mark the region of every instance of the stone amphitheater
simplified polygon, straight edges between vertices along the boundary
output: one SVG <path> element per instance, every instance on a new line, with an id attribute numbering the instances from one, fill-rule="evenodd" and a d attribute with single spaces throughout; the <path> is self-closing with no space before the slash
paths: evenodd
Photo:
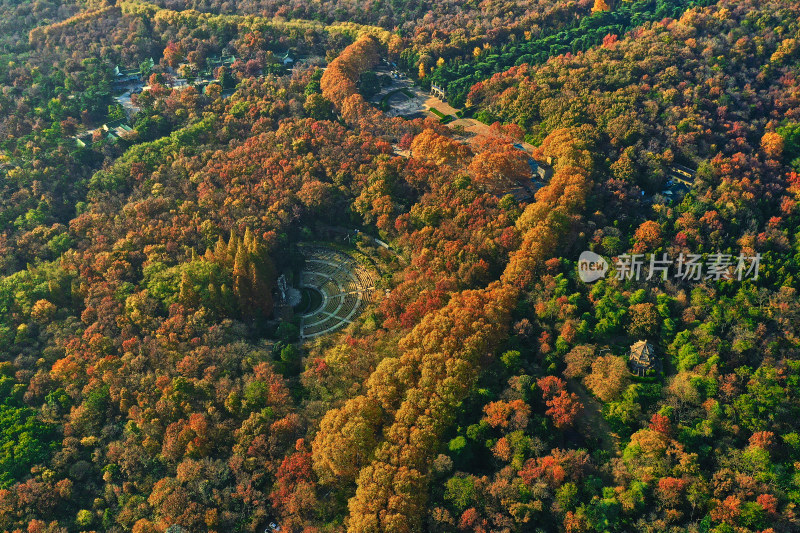
<path id="1" fill-rule="evenodd" d="M 305 258 L 305 268 L 301 274 L 299 288 L 313 289 L 319 292 L 322 298 L 321 305 L 301 315 L 301 338 L 310 339 L 339 330 L 353 322 L 378 295 L 375 285 L 379 278 L 378 273 L 359 264 L 353 257 L 334 249 L 320 246 L 304 245 L 301 250 Z"/>

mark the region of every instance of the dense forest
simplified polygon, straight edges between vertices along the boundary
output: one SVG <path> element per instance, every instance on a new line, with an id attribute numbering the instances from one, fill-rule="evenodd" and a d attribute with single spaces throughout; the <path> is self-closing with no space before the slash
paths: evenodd
<path id="1" fill-rule="evenodd" d="M 789 0 L 490 0 L 475 2 L 204 0 L 0 0 L 0 532 L 233 533 L 601 532 L 786 533 L 800 530 L 800 5 Z M 310 338 L 283 289 L 307 279 L 308 247 L 342 253 L 377 277 L 368 300 L 344 317 L 341 329 Z M 432 84 L 447 94 L 447 112 L 389 113 L 397 98 L 427 98 Z M 612 269 L 595 283 L 582 282 L 579 257 L 588 250 L 604 258 Z M 655 268 L 655 258 L 681 259 L 664 276 L 624 275 L 625 257 L 643 259 L 643 274 Z M 677 275 L 688 257 L 702 258 L 707 271 Z M 736 258 L 758 259 L 743 273 Z"/>

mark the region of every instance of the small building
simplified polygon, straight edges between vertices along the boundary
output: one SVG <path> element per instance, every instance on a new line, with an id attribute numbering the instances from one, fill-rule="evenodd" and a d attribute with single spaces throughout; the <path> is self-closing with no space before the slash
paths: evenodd
<path id="1" fill-rule="evenodd" d="M 670 178 L 666 183 L 662 194 L 668 198 L 673 199 L 680 198 L 690 191 L 690 186 L 682 181 L 674 181 Z"/>
<path id="2" fill-rule="evenodd" d="M 528 163 L 531 169 L 532 174 L 536 177 L 543 181 L 547 181 L 547 170 L 538 162 L 531 158 L 529 158 Z"/>
<path id="3" fill-rule="evenodd" d="M 696 171 L 684 166 L 677 164 L 675 164 L 669 169 L 668 176 L 672 182 L 681 184 L 689 188 L 691 188 L 694 184 Z"/>
<path id="4" fill-rule="evenodd" d="M 205 68 L 199 72 L 199 76 L 205 78 L 209 78 L 213 76 L 215 69 L 221 66 L 225 66 L 227 67 L 233 64 L 236 59 L 234 55 L 230 54 L 227 50 L 223 50 L 221 56 L 212 55 L 207 57 L 205 63 Z"/>
<path id="5" fill-rule="evenodd" d="M 289 68 L 294 65 L 295 61 L 295 59 L 291 57 L 290 53 L 288 51 L 281 57 L 281 61 L 284 66 L 285 67 Z"/>
<path id="6" fill-rule="evenodd" d="M 85 133 L 75 137 L 77 147 L 83 148 L 91 146 L 93 141 L 91 133 Z"/>
<path id="7" fill-rule="evenodd" d="M 118 137 L 123 137 L 130 134 L 134 131 L 132 127 L 124 123 L 122 123 L 116 127 L 112 130 L 114 134 Z"/>
<path id="8" fill-rule="evenodd" d="M 81 148 L 91 147 L 95 140 L 95 134 L 100 139 L 113 143 L 122 138 L 130 134 L 135 130 L 126 123 L 124 119 L 119 119 L 102 125 L 97 128 L 75 136 L 76 145 Z"/>
<path id="9" fill-rule="evenodd" d="M 116 88 L 130 83 L 137 82 L 141 80 L 140 72 L 135 69 L 120 69 L 118 65 L 114 70 L 114 78 L 112 81 L 112 85 Z"/>
<path id="10" fill-rule="evenodd" d="M 645 340 L 640 340 L 632 345 L 630 349 L 629 361 L 631 366 L 631 371 L 638 376 L 642 376 L 646 375 L 648 371 L 657 369 L 659 365 L 653 346 Z"/>
<path id="11" fill-rule="evenodd" d="M 552 176 L 553 170 L 549 163 L 536 160 L 529 156 L 528 162 L 533 178 L 531 179 L 545 182 L 549 181 L 550 177 Z M 512 145 L 517 149 L 526 153 L 530 153 L 521 142 L 519 142 Z"/>

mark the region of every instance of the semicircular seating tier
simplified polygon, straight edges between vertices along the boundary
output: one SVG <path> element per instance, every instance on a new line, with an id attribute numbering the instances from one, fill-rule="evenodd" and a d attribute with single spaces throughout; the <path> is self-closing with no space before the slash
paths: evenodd
<path id="1" fill-rule="evenodd" d="M 322 295 L 322 303 L 315 310 L 301 315 L 301 338 L 310 339 L 329 333 L 335 332 L 353 322 L 377 296 L 375 285 L 379 277 L 377 272 L 363 266 L 351 256 L 337 250 L 321 246 L 303 245 L 301 250 L 305 258 L 305 267 L 300 276 L 299 288 L 309 288 L 317 290 Z"/>

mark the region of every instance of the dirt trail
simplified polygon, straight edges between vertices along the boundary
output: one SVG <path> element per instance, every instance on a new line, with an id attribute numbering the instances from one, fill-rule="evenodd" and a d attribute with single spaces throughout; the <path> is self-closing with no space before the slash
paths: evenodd
<path id="1" fill-rule="evenodd" d="M 498 135 L 490 126 L 472 118 L 460 118 L 446 124 L 452 129 L 458 126 L 462 126 L 466 132 L 473 134 L 473 138 L 478 136 L 493 137 L 497 137 Z M 534 146 L 523 141 L 517 142 L 524 150 L 530 154 L 533 152 Z"/>
<path id="2" fill-rule="evenodd" d="M 568 390 L 576 394 L 584 407 L 579 419 L 579 424 L 582 430 L 600 440 L 603 444 L 603 448 L 613 456 L 618 456 L 621 454 L 619 437 L 614 433 L 602 414 L 602 405 L 585 390 L 584 387 L 573 379 L 567 381 Z"/>

